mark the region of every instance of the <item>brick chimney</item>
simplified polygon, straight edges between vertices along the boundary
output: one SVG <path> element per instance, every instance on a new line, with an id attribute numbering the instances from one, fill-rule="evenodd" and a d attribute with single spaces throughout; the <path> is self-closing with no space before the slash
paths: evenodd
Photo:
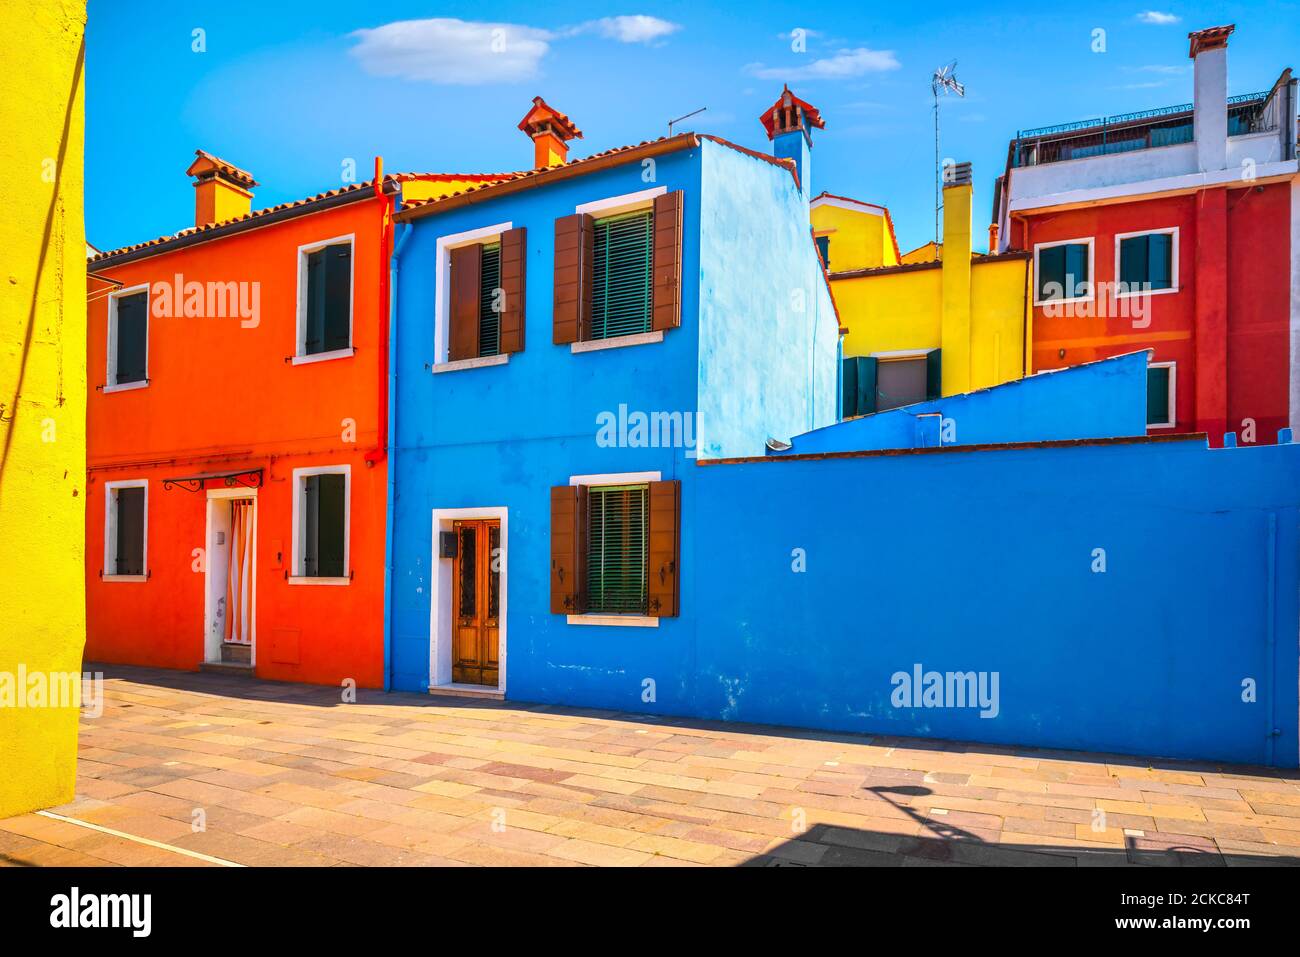
<path id="1" fill-rule="evenodd" d="M 795 96 L 786 85 L 777 101 L 759 117 L 773 146 L 773 156 L 794 159 L 801 190 L 805 196 L 811 196 L 811 132 L 813 128 L 824 129 L 825 125 L 817 108 Z"/>
<path id="2" fill-rule="evenodd" d="M 1227 53 L 1228 37 L 1235 30 L 1235 25 L 1224 25 L 1189 33 L 1189 56 L 1194 62 L 1194 138 L 1199 171 L 1223 170 L 1227 164 Z"/>
<path id="3" fill-rule="evenodd" d="M 194 177 L 195 199 L 195 227 L 226 221 L 246 215 L 251 211 L 252 189 L 258 185 L 251 174 L 203 150 L 196 150 L 196 158 L 187 170 L 187 175 Z"/>
<path id="4" fill-rule="evenodd" d="M 541 97 L 533 98 L 533 106 L 517 126 L 530 137 L 534 144 L 534 169 L 566 164 L 567 160 L 567 141 L 576 138 L 583 138 L 583 134 L 566 115 L 549 106 Z"/>

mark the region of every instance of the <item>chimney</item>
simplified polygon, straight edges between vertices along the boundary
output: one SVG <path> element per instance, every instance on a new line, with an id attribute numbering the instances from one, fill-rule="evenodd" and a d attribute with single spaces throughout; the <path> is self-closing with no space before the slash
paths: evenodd
<path id="1" fill-rule="evenodd" d="M 529 135 L 534 144 L 534 170 L 567 163 L 567 141 L 576 138 L 583 138 L 583 134 L 566 115 L 550 107 L 541 97 L 533 97 L 533 106 L 518 125 L 519 129 Z"/>
<path id="2" fill-rule="evenodd" d="M 1225 170 L 1227 163 L 1227 39 L 1236 26 L 1227 24 L 1189 33 L 1189 56 L 1194 62 L 1194 137 L 1199 171 Z"/>
<path id="3" fill-rule="evenodd" d="M 973 192 L 971 163 L 963 162 L 945 166 L 943 172 L 943 214 L 941 335 L 942 355 L 941 371 L 943 396 L 967 392 L 971 390 L 972 208 Z"/>
<path id="4" fill-rule="evenodd" d="M 785 84 L 781 96 L 760 118 L 768 137 L 773 142 L 773 155 L 779 158 L 794 159 L 800 188 L 805 197 L 811 196 L 811 128 L 825 129 L 825 125 L 817 108 L 795 96 Z"/>
<path id="5" fill-rule="evenodd" d="M 245 216 L 251 211 L 252 189 L 257 185 L 251 174 L 203 150 L 196 150 L 196 158 L 187 170 L 187 175 L 194 177 L 195 199 L 195 226 L 199 227 Z"/>

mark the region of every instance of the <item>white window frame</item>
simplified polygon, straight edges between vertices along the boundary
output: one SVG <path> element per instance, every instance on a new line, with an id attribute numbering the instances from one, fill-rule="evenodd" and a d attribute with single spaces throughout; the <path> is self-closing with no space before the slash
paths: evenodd
<path id="1" fill-rule="evenodd" d="M 1175 226 L 1140 230 L 1115 234 L 1114 239 L 1114 298 L 1120 299 L 1180 292 L 1179 268 L 1180 250 L 1180 228 Z M 1172 236 L 1171 249 L 1171 287 L 1166 289 L 1141 290 L 1120 292 L 1121 276 L 1121 246 L 1124 239 L 1156 234 Z"/>
<path id="2" fill-rule="evenodd" d="M 1034 300 L 1033 305 L 1037 307 L 1075 303 L 1090 302 L 1096 299 L 1095 237 L 1080 237 L 1034 244 L 1034 251 L 1033 290 Z M 1039 299 L 1040 281 L 1040 250 L 1066 245 L 1079 245 L 1085 243 L 1088 247 L 1088 292 L 1086 296 L 1045 300 Z"/>
<path id="3" fill-rule="evenodd" d="M 297 248 L 296 321 L 296 337 L 292 365 L 299 365 L 350 357 L 355 354 L 354 333 L 354 315 L 356 295 L 355 268 L 357 253 L 357 246 L 354 232 L 302 245 Z M 307 284 L 308 280 L 307 259 L 309 254 L 326 247 L 345 242 L 351 246 L 349 285 L 349 345 L 345 348 L 309 355 L 305 354 L 305 314 L 308 296 Z"/>
<path id="4" fill-rule="evenodd" d="M 569 486 L 625 486 L 646 484 L 662 480 L 662 473 L 658 471 L 645 471 L 641 472 L 590 474 L 569 476 Z M 659 617 L 633 614 L 604 614 L 591 614 L 567 615 L 566 622 L 571 625 L 604 625 L 659 628 Z"/>
<path id="5" fill-rule="evenodd" d="M 1169 368 L 1168 402 L 1169 416 L 1169 421 L 1162 423 L 1147 423 L 1147 429 L 1170 429 L 1176 427 L 1177 421 L 1177 412 L 1176 405 L 1177 389 L 1176 385 L 1177 375 L 1177 361 L 1162 361 L 1158 362 L 1148 361 L 1148 368 Z"/>
<path id="6" fill-rule="evenodd" d="M 349 585 L 351 581 L 350 544 L 351 492 L 351 466 L 347 464 L 296 468 L 292 472 L 292 528 L 290 585 Z M 345 479 L 344 518 L 344 545 L 343 562 L 345 575 L 341 577 L 327 576 L 308 576 L 304 575 L 305 549 L 305 517 L 302 513 L 302 487 L 305 478 L 323 474 L 343 474 Z"/>
<path id="7" fill-rule="evenodd" d="M 104 482 L 105 506 L 103 568 L 102 579 L 107 582 L 145 582 L 149 579 L 148 548 L 149 485 L 148 479 L 131 479 Z M 110 574 L 108 570 L 116 567 L 117 522 L 116 507 L 116 493 L 120 488 L 144 488 L 144 495 L 142 525 L 142 559 L 143 575 L 121 575 L 114 573 Z"/>
<path id="8" fill-rule="evenodd" d="M 108 306 L 106 363 L 106 377 L 102 392 L 107 393 L 126 391 L 143 388 L 149 386 L 149 331 L 151 312 L 150 284 L 145 283 L 116 290 L 109 295 Z M 145 366 L 145 378 L 140 381 L 120 384 L 116 382 L 117 372 L 118 332 L 118 302 L 121 298 L 139 293 L 143 291 L 146 297 Z"/>
<path id="9" fill-rule="evenodd" d="M 513 223 L 508 221 L 489 226 L 442 236 L 437 239 L 436 247 L 434 357 L 432 371 L 437 373 L 507 364 L 510 354 L 449 361 L 450 300 L 450 258 L 451 250 L 471 245 L 487 243 L 513 228 Z"/>

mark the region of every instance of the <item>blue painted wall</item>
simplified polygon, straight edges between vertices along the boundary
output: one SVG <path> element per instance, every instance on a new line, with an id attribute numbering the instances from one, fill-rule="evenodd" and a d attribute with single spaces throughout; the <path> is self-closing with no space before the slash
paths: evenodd
<path id="1" fill-rule="evenodd" d="M 714 530 L 683 563 L 704 603 L 691 608 L 702 639 L 696 660 L 645 662 L 647 673 L 689 668 L 696 682 L 688 713 L 731 719 L 870 732 L 1296 766 L 1297 762 L 1297 570 L 1300 445 L 1208 451 L 1202 438 L 1183 441 L 1029 449 L 890 454 L 830 460 L 770 459 L 752 464 L 699 466 L 696 508 L 710 517 Z M 999 672 L 1000 713 L 981 719 L 974 709 L 910 709 L 891 706 L 891 676 L 919 664 L 938 671 Z M 805 549 L 806 572 L 792 571 L 792 550 Z M 1243 680 L 1256 682 L 1257 702 L 1243 702 Z M 1105 550 L 1106 572 L 1094 572 L 1097 548 Z M 638 710 L 633 695 L 608 704 Z"/>
<path id="2" fill-rule="evenodd" d="M 508 507 L 507 553 L 507 695 L 521 700 L 608 701 L 610 689 L 641 681 L 636 654 L 689 662 L 696 655 L 694 624 L 684 618 L 662 620 L 658 628 L 571 625 L 549 611 L 549 489 L 581 474 L 654 471 L 682 481 L 682 543 L 690 551 L 696 530 L 694 449 L 598 446 L 598 416 L 603 413 L 690 413 L 717 455 L 761 454 L 766 435 L 789 435 L 835 419 L 836 327 L 808 231 L 808 216 L 788 170 L 706 140 L 700 147 L 657 157 L 651 184 L 638 163 L 575 178 L 414 220 L 403 250 L 397 287 L 396 381 L 390 643 L 392 687 L 420 691 L 428 686 L 434 508 Z M 685 191 L 681 328 L 666 332 L 662 343 L 576 354 L 550 340 L 555 221 L 582 203 L 642 191 L 653 184 Z M 526 347 L 503 365 L 433 375 L 436 238 L 509 221 L 527 228 Z M 755 406 L 726 406 L 720 390 L 763 379 L 771 384 Z M 676 692 L 661 686 L 660 699 L 687 710 L 687 676 L 681 674 Z M 787 311 L 795 287 L 807 292 L 802 313 Z M 683 605 L 698 605 L 689 577 L 680 584 Z M 721 175 L 734 180 L 724 187 L 711 181 Z"/>
<path id="3" fill-rule="evenodd" d="M 852 419 L 797 436 L 787 454 L 797 454 L 928 447 L 938 445 L 965 445 L 1146 435 L 1147 352 L 1138 352 L 1017 380 L 970 393 L 956 395 Z M 943 442 L 939 441 L 940 423 L 933 415 L 948 421 Z M 932 417 L 918 422 L 919 416 Z"/>

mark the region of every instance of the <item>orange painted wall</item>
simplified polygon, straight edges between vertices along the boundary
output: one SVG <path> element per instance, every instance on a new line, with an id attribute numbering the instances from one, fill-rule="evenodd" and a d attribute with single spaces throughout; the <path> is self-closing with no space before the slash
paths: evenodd
<path id="1" fill-rule="evenodd" d="M 204 575 L 193 570 L 194 550 L 205 545 L 206 494 L 162 487 L 162 479 L 260 466 L 264 471 L 257 510 L 255 663 L 259 677 L 320 683 L 354 679 L 363 687 L 383 685 L 383 604 L 386 462 L 368 465 L 365 456 L 379 444 L 381 337 L 387 338 L 386 250 L 381 248 L 383 199 L 371 198 L 108 269 L 90 267 L 129 286 L 171 280 L 260 282 L 260 317 L 256 328 L 241 328 L 240 318 L 149 318 L 147 387 L 108 394 L 94 388 L 106 382 L 107 310 L 102 283 L 90 282 L 87 537 L 88 660 L 195 669 L 204 658 Z M 296 466 L 350 465 L 350 563 L 354 576 L 348 585 L 291 584 L 286 578 L 292 538 L 292 471 Z M 295 353 L 298 246 L 353 234 L 353 357 L 295 365 L 286 360 Z M 148 479 L 147 567 L 148 582 L 103 581 L 105 481 Z M 355 421 L 355 440 L 349 441 L 346 420 Z"/>

